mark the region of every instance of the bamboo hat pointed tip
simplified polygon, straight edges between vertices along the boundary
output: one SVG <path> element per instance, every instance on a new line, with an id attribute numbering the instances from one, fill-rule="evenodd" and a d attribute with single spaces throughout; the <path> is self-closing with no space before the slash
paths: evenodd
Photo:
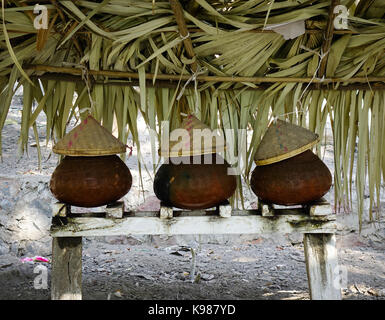
<path id="1" fill-rule="evenodd" d="M 90 115 L 89 114 L 82 122 L 63 137 L 53 148 L 53 152 L 64 155 L 75 156 L 97 156 L 112 155 L 126 152 L 126 146 L 109 132 L 109 131 Z"/>
<path id="2" fill-rule="evenodd" d="M 290 158 L 312 148 L 312 147 L 319 142 L 319 135 L 305 128 L 278 119 L 278 120 L 272 122 L 268 128 L 256 152 L 254 159 L 256 164 L 261 166 L 270 164 Z"/>
<path id="3" fill-rule="evenodd" d="M 174 141 L 169 140 L 168 144 L 162 144 L 159 152 L 160 156 L 165 157 L 196 156 L 199 155 L 211 154 L 221 152 L 226 149 L 226 144 L 224 140 L 224 136 L 219 134 L 215 130 L 211 130 L 208 126 L 194 116 L 190 114 L 183 119 L 180 129 L 184 129 L 186 136 L 182 136 L 182 140 Z M 196 141 L 194 146 L 194 130 L 201 130 L 201 141 Z"/>

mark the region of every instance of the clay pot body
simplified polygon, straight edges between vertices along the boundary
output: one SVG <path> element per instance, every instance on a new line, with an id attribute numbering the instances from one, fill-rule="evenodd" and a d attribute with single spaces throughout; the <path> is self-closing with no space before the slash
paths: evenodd
<path id="1" fill-rule="evenodd" d="M 204 164 L 204 156 L 195 156 L 189 157 L 191 164 L 174 164 L 170 158 L 169 164 L 163 164 L 159 169 L 156 174 L 154 182 L 154 191 L 157 197 L 166 204 L 175 207 L 185 209 L 205 209 L 213 207 L 220 204 L 233 195 L 236 188 L 236 179 L 234 175 L 228 175 L 227 169 L 231 166 L 221 157 L 221 161 L 215 161 L 215 155 L 208 155 L 212 160 L 212 164 Z M 193 164 L 194 159 L 200 158 L 202 164 Z"/>
<path id="2" fill-rule="evenodd" d="M 50 183 L 50 188 L 55 198 L 64 203 L 81 207 L 96 207 L 115 202 L 125 195 L 130 190 L 132 183 L 132 177 L 130 171 L 123 161 L 116 154 L 111 156 L 79 157 L 66 156 L 57 167 L 52 175 Z"/>
<path id="3" fill-rule="evenodd" d="M 288 159 L 268 165 L 261 166 L 257 166 L 252 173 L 250 184 L 253 191 L 259 198 L 266 203 L 285 205 L 290 205 L 305 204 L 320 199 L 323 195 L 327 193 L 331 186 L 332 181 L 332 177 L 330 172 L 326 165 L 315 154 L 308 150 L 298 155 Z"/>

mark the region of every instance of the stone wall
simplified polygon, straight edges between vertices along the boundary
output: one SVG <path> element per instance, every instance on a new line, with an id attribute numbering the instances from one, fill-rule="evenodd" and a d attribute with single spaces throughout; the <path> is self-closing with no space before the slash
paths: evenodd
<path id="1" fill-rule="evenodd" d="M 51 221 L 51 204 L 54 200 L 48 188 L 49 178 L 41 176 L 42 177 L 28 177 L 27 179 L 9 178 L 0 177 L 0 253 L 4 254 L 10 252 L 19 255 L 24 255 L 28 253 L 40 254 L 42 255 L 50 253 L 50 242 L 49 229 Z"/>

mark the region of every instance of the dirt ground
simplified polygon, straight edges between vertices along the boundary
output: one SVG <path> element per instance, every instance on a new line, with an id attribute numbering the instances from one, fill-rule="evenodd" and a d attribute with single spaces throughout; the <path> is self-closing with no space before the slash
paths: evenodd
<path id="1" fill-rule="evenodd" d="M 89 300 L 122 300 L 164 299 L 177 300 L 221 299 L 262 300 L 298 300 L 309 299 L 307 278 L 302 244 L 298 243 L 278 245 L 269 239 L 257 238 L 237 245 L 202 244 L 197 250 L 195 281 L 191 281 L 192 257 L 190 249 L 182 246 L 157 247 L 156 245 L 140 244 L 129 245 L 116 243 L 114 244 L 84 239 L 83 264 L 83 298 Z M 337 243 L 343 290 L 343 299 L 385 300 L 385 259 L 384 248 L 365 242 L 355 234 L 339 236 Z M 33 273 L 38 264 L 21 263 L 14 255 L 0 261 L 0 300 L 14 299 L 45 300 L 50 299 L 49 280 L 47 289 L 34 289 L 34 279 L 40 272 Z M 50 264 L 45 264 L 48 268 L 48 280 L 50 272 Z"/>
<path id="2" fill-rule="evenodd" d="M 246 299 L 290 299 L 309 299 L 307 279 L 302 242 L 287 237 L 273 238 L 257 237 L 245 240 L 216 242 L 194 243 L 196 254 L 195 282 L 191 280 L 193 260 L 190 248 L 174 242 L 138 241 L 123 237 L 110 240 L 83 239 L 83 298 L 92 300 L 117 299 L 139 300 L 146 299 Z M 343 299 L 363 299 L 368 300 L 385 299 L 385 244 L 382 240 L 374 241 L 375 237 L 363 237 L 346 229 L 338 233 L 337 240 L 339 260 L 342 272 Z M 45 138 L 44 119 L 39 119 L 38 125 L 43 154 L 42 169 L 37 171 L 36 147 L 32 138 L 30 143 L 29 156 L 17 157 L 17 145 L 21 106 L 19 101 L 14 101 L 3 134 L 3 161 L 0 165 L 0 179 L 18 179 L 22 177 L 27 181 L 32 178 L 48 180 L 57 163 L 57 159 L 50 155 L 51 144 L 44 145 Z M 50 263 L 42 264 L 48 268 L 48 289 L 34 289 L 34 282 L 39 273 L 34 273 L 37 264 L 22 263 L 23 253 L 10 253 L 0 255 L 0 300 L 19 299 L 42 300 L 50 299 Z M 136 205 L 145 210 L 152 210 L 160 203 L 155 203 L 151 188 L 152 182 L 150 178 L 144 177 L 145 193 L 149 200 L 145 203 L 139 201 L 141 192 L 134 184 L 126 200 L 130 205 L 137 201 Z M 135 155 L 126 162 L 129 166 L 135 180 L 138 176 Z M 151 162 L 149 143 L 141 148 L 146 155 L 146 161 Z M 0 211 L 8 206 L 12 198 L 0 199 Z M 327 162 L 332 172 L 333 166 L 330 156 Z M 250 199 L 247 205 L 254 205 Z M 41 252 L 33 251 L 37 256 Z"/>

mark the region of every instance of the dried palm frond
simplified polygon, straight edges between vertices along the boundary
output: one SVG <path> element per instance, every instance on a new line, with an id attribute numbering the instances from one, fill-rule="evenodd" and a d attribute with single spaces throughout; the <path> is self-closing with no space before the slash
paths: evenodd
<path id="1" fill-rule="evenodd" d="M 324 137 L 326 123 L 329 117 L 333 131 L 335 169 L 334 180 L 336 207 L 347 207 L 353 203 L 354 166 L 356 166 L 356 185 L 359 216 L 363 216 L 365 192 L 367 184 L 370 200 L 369 217 L 374 219 L 371 210 L 379 206 L 381 183 L 385 176 L 385 154 L 382 150 L 385 137 L 383 106 L 385 102 L 384 91 L 370 90 L 379 84 L 371 83 L 364 88 L 355 89 L 349 85 L 359 78 L 360 85 L 365 86 L 365 80 L 374 77 L 385 80 L 385 9 L 379 0 L 370 2 L 349 0 L 339 1 L 349 9 L 349 31 L 343 32 L 335 31 L 330 48 L 323 51 L 330 1 L 322 0 L 277 1 L 261 0 L 217 1 L 211 0 L 181 1 L 189 33 L 188 37 L 182 37 L 169 1 L 126 1 L 120 0 L 86 1 L 42 1 L 49 11 L 50 25 L 47 32 L 38 32 L 33 25 L 33 6 L 28 2 L 2 0 L 0 46 L 0 153 L 1 149 L 1 132 L 17 85 L 24 87 L 24 103 L 19 143 L 20 152 L 27 151 L 29 128 L 33 129 L 37 141 L 36 119 L 42 111 L 47 118 L 46 139 L 59 139 L 65 134 L 70 117 L 84 118 L 89 111 L 110 131 L 116 118 L 119 139 L 126 143 L 130 133 L 138 152 L 138 162 L 141 157 L 137 118 L 140 113 L 159 141 L 162 133 L 162 121 L 170 121 L 171 129 L 179 127 L 182 113 L 192 113 L 212 128 L 224 129 L 227 142 L 233 145 L 234 153 L 225 155 L 229 162 L 237 166 L 242 151 L 238 142 L 243 143 L 240 129 L 252 131 L 247 140 L 246 161 L 242 177 L 247 182 L 252 167 L 255 151 L 270 121 L 274 116 L 305 126 Z M 278 33 L 262 30 L 267 25 L 293 22 L 305 20 L 306 33 L 294 39 L 286 40 Z M 34 70 L 26 65 L 41 65 L 58 67 L 58 74 Z M 185 49 L 184 40 L 191 39 L 195 56 L 191 57 Z M 320 66 L 327 59 L 324 83 L 318 78 Z M 133 77 L 110 73 L 106 75 L 92 75 L 92 71 L 130 73 Z M 152 140 L 153 170 L 156 170 L 156 141 Z M 241 176 L 238 177 L 239 192 L 234 200 L 242 199 Z M 252 80 L 257 78 L 269 81 L 269 85 Z M 321 156 L 321 149 L 318 145 L 316 152 Z M 194 64 L 200 67 L 195 73 Z M 195 75 L 198 81 L 195 89 Z"/>

